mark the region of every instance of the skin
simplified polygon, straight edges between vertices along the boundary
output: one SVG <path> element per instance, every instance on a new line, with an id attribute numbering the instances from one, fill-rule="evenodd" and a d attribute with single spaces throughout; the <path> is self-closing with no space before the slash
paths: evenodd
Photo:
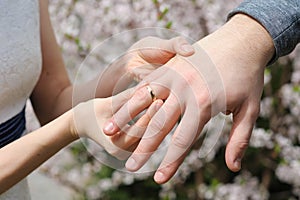
<path id="1" fill-rule="evenodd" d="M 184 56 L 188 56 L 194 53 L 193 47 L 181 38 L 174 38 L 170 40 L 164 40 L 157 38 L 149 37 L 142 40 L 133 45 L 126 55 L 113 64 L 105 73 L 98 84 L 98 77 L 85 84 L 76 87 L 76 91 L 79 91 L 80 95 L 77 95 L 73 103 L 72 100 L 74 88 L 68 77 L 59 48 L 55 39 L 48 12 L 48 2 L 44 0 L 40 0 L 40 9 L 41 38 L 42 56 L 42 72 L 40 78 L 31 95 L 31 100 L 36 114 L 40 122 L 43 126 L 39 129 L 11 143 L 0 149 L 0 194 L 4 192 L 26 176 L 41 164 L 61 149 L 67 145 L 81 137 L 87 137 L 92 139 L 117 158 L 123 159 L 129 155 L 124 155 L 124 150 L 129 150 L 135 148 L 140 138 L 139 132 L 144 131 L 150 120 L 163 103 L 160 99 L 152 104 L 144 115 L 138 120 L 134 126 L 127 126 L 126 129 L 127 134 L 120 132 L 114 136 L 105 136 L 100 127 L 106 121 L 112 117 L 112 113 L 117 111 L 135 92 L 132 90 L 128 90 L 115 96 L 106 98 L 93 98 L 111 96 L 116 83 L 121 76 L 125 76 L 125 83 L 129 83 L 136 77 L 143 77 L 148 73 L 149 67 L 149 63 L 156 63 L 153 67 L 164 64 L 178 53 Z M 145 99 L 151 99 L 147 89 L 138 93 Z M 142 64 L 137 73 L 133 63 L 138 63 Z M 95 95 L 92 89 L 97 88 Z M 147 47 L 147 50 L 140 49 Z M 26 148 L 26 154 L 23 153 Z M 146 69 L 144 65 L 148 66 Z"/>
<path id="2" fill-rule="evenodd" d="M 167 152 L 154 176 L 155 181 L 160 184 L 167 182 L 175 173 L 203 128 L 210 118 L 221 112 L 233 114 L 233 123 L 225 154 L 226 164 L 230 170 L 237 171 L 241 169 L 241 160 L 248 145 L 252 130 L 259 113 L 259 104 L 263 88 L 263 76 L 265 67 L 274 54 L 274 48 L 272 39 L 266 30 L 256 21 L 248 16 L 241 14 L 235 14 L 223 27 L 194 44 L 195 54 L 186 58 L 177 55 L 167 63 L 146 77 L 136 90 L 142 90 L 147 84 L 151 87 L 156 97 L 165 100 L 163 105 L 152 118 L 138 146 L 126 163 L 126 168 L 131 171 L 139 170 L 158 147 L 162 140 L 176 124 L 181 115 L 181 120 L 173 136 Z M 133 96 L 106 124 L 103 131 L 108 135 L 113 135 L 133 117 L 147 107 L 152 102 L 147 99 L 137 102 L 137 97 Z"/>
<path id="3" fill-rule="evenodd" d="M 37 116 L 42 124 L 47 123 L 68 110 L 72 107 L 73 86 L 68 77 L 60 50 L 55 38 L 48 11 L 48 5 L 47 1 L 40 1 L 41 40 L 42 52 L 42 73 L 38 82 L 31 96 L 31 100 Z M 157 38 L 149 37 L 140 41 L 131 48 L 128 54 L 116 62 L 112 64 L 102 77 L 98 85 L 98 76 L 89 82 L 77 87 L 81 94 L 82 95 L 76 97 L 75 105 L 79 103 L 95 97 L 107 97 L 111 96 L 114 87 L 123 74 L 131 75 L 133 63 L 137 63 L 145 65 L 149 62 L 163 64 L 170 60 L 177 53 L 184 56 L 188 56 L 193 54 L 193 48 L 182 38 L 176 38 L 169 40 L 162 40 Z M 141 47 L 156 48 L 154 51 L 140 50 Z M 99 84 L 102 87 L 97 89 L 95 95 L 92 90 L 87 88 L 96 88 Z M 128 76 L 125 81 L 126 82 L 132 81 L 132 77 Z M 183 47 L 190 46 L 187 50 Z M 125 63 L 125 68 L 121 65 Z M 160 48 L 160 52 L 156 50 Z"/>
<path id="4" fill-rule="evenodd" d="M 0 149 L 0 155 L 1 159 L 0 168 L 0 194 L 4 192 L 19 181 L 25 177 L 49 158 L 67 145 L 81 137 L 87 137 L 92 139 L 104 148 L 111 154 L 120 159 L 124 159 L 127 155 L 127 150 L 124 155 L 124 149 L 130 149 L 132 145 L 136 147 L 136 143 L 139 139 L 132 130 L 136 130 L 129 126 L 127 132 L 131 135 L 130 137 L 126 134 L 120 133 L 112 137 L 108 137 L 102 133 L 97 123 L 91 123 L 94 119 L 99 123 L 109 119 L 112 115 L 111 104 L 113 102 L 118 102 L 120 107 L 129 98 L 128 94 L 121 93 L 122 94 L 109 98 L 96 99 L 80 104 L 73 109 L 68 111 L 59 117 L 44 126 L 29 134 L 11 143 Z M 163 101 L 159 100 L 150 106 L 148 110 L 138 121 L 136 125 L 140 127 L 146 127 L 150 119 L 161 106 Z M 87 112 L 91 108 L 90 105 L 94 108 L 92 112 Z M 75 121 L 80 118 L 80 123 Z M 24 149 L 26 149 L 26 154 L 24 154 Z M 81 120 L 84 118 L 88 118 L 83 121 Z"/>

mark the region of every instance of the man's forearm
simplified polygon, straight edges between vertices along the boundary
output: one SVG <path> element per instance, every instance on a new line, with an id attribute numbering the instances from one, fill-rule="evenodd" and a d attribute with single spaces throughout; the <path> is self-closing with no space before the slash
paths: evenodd
<path id="1" fill-rule="evenodd" d="M 272 59 L 269 64 L 277 60 L 278 57 L 286 55 L 291 52 L 300 41 L 300 0 L 246 0 L 241 4 L 228 15 L 228 19 L 238 13 L 242 13 L 252 17 L 261 24 L 262 24 L 269 33 L 273 41 L 275 48 L 275 53 Z"/>
<path id="2" fill-rule="evenodd" d="M 254 65 L 264 67 L 271 59 L 274 53 L 274 47 L 273 42 L 271 37 L 265 28 L 255 20 L 247 15 L 242 14 L 238 14 L 233 17 L 222 27 L 215 32 L 204 38 L 197 43 L 203 48 L 204 48 L 207 53 L 216 58 L 212 58 L 215 65 L 222 65 L 223 59 L 225 57 L 230 58 L 234 62 L 238 61 L 241 63 L 251 63 Z"/>

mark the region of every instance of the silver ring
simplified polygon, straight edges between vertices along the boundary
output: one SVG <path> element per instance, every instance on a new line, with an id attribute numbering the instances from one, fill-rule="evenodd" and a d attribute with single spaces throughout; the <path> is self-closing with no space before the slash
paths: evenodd
<path id="1" fill-rule="evenodd" d="M 157 101 L 157 99 L 154 93 L 153 92 L 152 88 L 148 85 L 146 87 L 151 96 L 153 103 L 156 99 Z"/>

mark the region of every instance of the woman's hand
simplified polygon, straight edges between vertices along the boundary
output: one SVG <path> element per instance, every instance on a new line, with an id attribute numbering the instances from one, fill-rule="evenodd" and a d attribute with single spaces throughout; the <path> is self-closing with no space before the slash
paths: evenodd
<path id="1" fill-rule="evenodd" d="M 73 119 L 70 126 L 70 132 L 75 138 L 82 137 L 86 137 L 91 139 L 103 147 L 108 153 L 117 158 L 122 160 L 127 158 L 136 147 L 141 137 L 140 133 L 144 132 L 150 120 L 156 112 L 163 104 L 162 100 L 158 100 L 152 103 L 146 112 L 135 124 L 134 127 L 127 125 L 124 129 L 113 136 L 107 136 L 102 132 L 103 123 L 112 117 L 113 113 L 117 111 L 132 95 L 133 90 L 131 89 L 112 97 L 99 99 L 101 98 L 91 100 L 80 104 L 75 107 L 73 111 Z M 144 99 L 151 98 L 147 90 L 144 90 L 139 93 L 139 98 Z"/>

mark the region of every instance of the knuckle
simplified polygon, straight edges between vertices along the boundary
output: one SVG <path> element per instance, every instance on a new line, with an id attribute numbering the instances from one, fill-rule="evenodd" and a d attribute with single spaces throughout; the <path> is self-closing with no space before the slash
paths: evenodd
<path id="1" fill-rule="evenodd" d="M 147 152 L 146 148 L 144 146 L 138 145 L 139 146 L 135 149 L 134 153 L 138 155 L 143 154 Z"/>
<path id="2" fill-rule="evenodd" d="M 247 141 L 243 141 L 245 142 L 238 142 L 237 145 L 237 149 L 243 151 L 247 149 L 249 145 L 249 142 Z"/>
<path id="3" fill-rule="evenodd" d="M 235 149 L 237 151 L 242 151 L 242 152 L 247 149 L 249 145 L 249 141 L 247 140 L 237 140 L 235 141 L 231 141 L 231 145 L 230 143 L 231 148 Z"/>
<path id="4" fill-rule="evenodd" d="M 149 97 L 149 95 L 145 89 L 146 88 L 139 88 L 135 93 L 132 100 L 134 104 L 140 102 L 142 100 L 147 100 Z M 138 101 L 135 101 L 136 100 Z"/>
<path id="5" fill-rule="evenodd" d="M 148 124 L 151 119 L 151 118 L 154 114 L 155 113 L 150 113 L 149 109 L 140 119 L 140 123 L 137 123 L 135 126 L 135 130 L 136 132 L 140 132 L 144 131 Z"/>
<path id="6" fill-rule="evenodd" d="M 211 111 L 213 104 L 212 106 L 212 101 L 209 93 L 205 90 L 204 90 L 200 93 L 194 93 L 195 103 L 196 101 L 196 107 L 200 108 L 200 110 L 203 118 L 206 114 L 210 116 L 211 115 Z"/>
<path id="7" fill-rule="evenodd" d="M 194 85 L 196 81 L 197 82 L 199 79 L 199 77 L 197 73 L 196 73 L 192 70 L 190 71 L 189 71 L 185 74 L 186 86 L 190 86 L 190 87 Z"/>
<path id="8" fill-rule="evenodd" d="M 152 118 L 150 122 L 150 126 L 152 131 L 156 133 L 161 132 L 165 132 L 166 130 L 166 128 L 165 128 L 163 120 L 160 120 L 156 118 Z"/>
<path id="9" fill-rule="evenodd" d="M 128 133 L 127 140 L 126 138 L 127 142 L 127 143 L 131 144 L 137 141 L 142 138 L 142 137 L 145 132 L 147 125 L 147 123 L 138 123 L 140 124 L 135 124 Z"/>
<path id="10" fill-rule="evenodd" d="M 147 143 L 146 142 L 148 142 L 146 138 L 146 141 L 144 141 L 146 144 L 149 144 L 147 145 L 142 145 L 145 144 L 141 141 L 140 143 L 134 151 L 134 154 L 137 156 L 147 156 L 147 155 L 152 153 L 155 149 L 156 148 L 151 148 L 153 147 L 149 145 L 150 144 L 152 143 L 150 142 L 151 143 Z"/>
<path id="11" fill-rule="evenodd" d="M 197 103 L 201 105 L 205 105 L 207 106 L 211 104 L 211 101 L 209 93 L 205 91 L 204 91 L 200 94 L 194 94 L 196 95 L 196 99 Z"/>
<path id="12" fill-rule="evenodd" d="M 190 138 L 184 137 L 184 135 L 182 134 L 177 134 L 179 135 L 173 136 L 172 141 L 173 145 L 179 148 L 184 149 L 188 149 L 191 143 L 192 142 L 188 139 Z"/>

